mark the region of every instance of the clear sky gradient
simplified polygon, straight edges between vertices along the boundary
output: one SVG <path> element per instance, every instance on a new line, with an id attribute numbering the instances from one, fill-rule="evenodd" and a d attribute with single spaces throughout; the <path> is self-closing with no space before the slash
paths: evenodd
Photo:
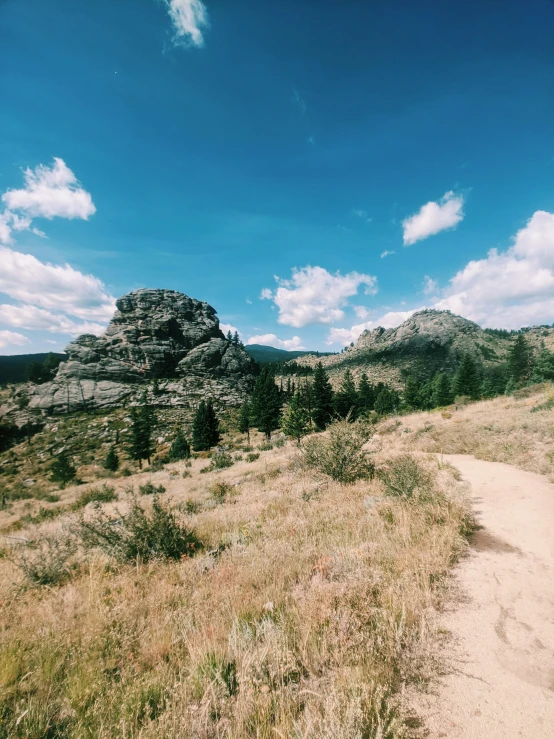
<path id="1" fill-rule="evenodd" d="M 554 3 L 549 0 L 421 0 L 232 0 L 0 0 L 0 354 L 62 349 L 78 332 L 103 330 L 113 309 L 113 298 L 139 287 L 170 287 L 213 304 L 223 323 L 239 329 L 244 341 L 336 351 L 369 327 L 398 324 L 414 309 L 433 306 L 450 309 L 484 325 L 509 328 L 554 321 Z"/>

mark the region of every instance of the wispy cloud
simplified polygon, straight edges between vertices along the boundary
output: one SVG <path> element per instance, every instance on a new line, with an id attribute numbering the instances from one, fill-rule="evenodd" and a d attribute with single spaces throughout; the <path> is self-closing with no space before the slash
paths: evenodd
<path id="1" fill-rule="evenodd" d="M 204 37 L 203 32 L 209 28 L 209 19 L 206 7 L 201 0 L 163 0 L 167 6 L 173 29 L 173 43 L 178 46 L 189 47 L 202 47 L 204 44 Z"/>
<path id="2" fill-rule="evenodd" d="M 380 256 L 381 258 L 385 258 L 388 256 L 396 254 L 397 253 L 393 250 L 386 250 L 382 252 Z"/>
<path id="3" fill-rule="evenodd" d="M 425 275 L 423 283 L 423 293 L 426 295 L 430 295 L 436 293 L 438 289 L 438 285 L 437 282 L 427 275 Z"/>
<path id="4" fill-rule="evenodd" d="M 370 223 L 372 220 L 368 213 L 365 209 L 357 208 L 353 208 L 352 210 L 352 214 L 368 223 Z"/>
<path id="5" fill-rule="evenodd" d="M 28 338 L 23 335 L 19 333 L 6 330 L 0 330 L 0 348 L 4 349 L 11 346 L 19 346 L 24 344 L 28 342 Z"/>
<path id="6" fill-rule="evenodd" d="M 307 106 L 305 101 L 300 94 L 298 90 L 295 87 L 293 90 L 293 101 L 298 107 L 302 116 L 306 114 L 307 110 Z"/>
<path id="7" fill-rule="evenodd" d="M 404 245 L 408 246 L 444 230 L 454 228 L 464 217 L 463 209 L 464 201 L 463 195 L 456 195 L 453 191 L 449 191 L 437 202 L 431 201 L 422 206 L 419 212 L 404 220 L 402 224 L 403 230 Z"/>

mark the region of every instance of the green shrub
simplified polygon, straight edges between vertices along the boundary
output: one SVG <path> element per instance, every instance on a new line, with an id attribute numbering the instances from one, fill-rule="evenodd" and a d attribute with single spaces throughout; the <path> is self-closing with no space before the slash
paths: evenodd
<path id="1" fill-rule="evenodd" d="M 83 492 L 71 506 L 73 510 L 78 510 L 83 508 L 91 502 L 100 503 L 114 502 L 118 497 L 113 487 L 104 484 L 99 488 L 91 488 Z"/>
<path id="2" fill-rule="evenodd" d="M 253 462 L 257 460 L 260 456 L 260 454 L 256 452 L 251 452 L 246 455 L 246 461 L 249 462 Z"/>
<path id="3" fill-rule="evenodd" d="M 269 442 L 265 442 L 259 446 L 258 449 L 261 451 L 269 451 L 273 449 L 273 444 Z"/>
<path id="4" fill-rule="evenodd" d="M 372 478 L 374 473 L 374 465 L 368 452 L 362 448 L 368 439 L 367 427 L 359 423 L 353 423 L 346 420 L 334 423 L 328 427 L 328 434 L 324 436 L 318 435 L 307 440 L 302 453 L 304 463 L 307 467 L 315 470 L 341 483 L 352 483 L 358 479 Z"/>
<path id="5" fill-rule="evenodd" d="M 389 460 L 377 470 L 377 475 L 384 485 L 386 494 L 392 496 L 411 498 L 417 490 L 427 492 L 433 488 L 434 478 L 433 474 L 422 466 L 416 458 L 409 454 L 401 454 Z"/>
<path id="6" fill-rule="evenodd" d="M 106 470 L 114 472 L 118 470 L 119 464 L 119 458 L 116 451 L 114 446 L 112 445 L 109 450 L 107 455 L 104 461 L 103 465 Z"/>
<path id="7" fill-rule="evenodd" d="M 75 479 L 76 473 L 76 469 L 65 452 L 61 452 L 51 466 L 51 481 L 60 483 L 60 487 L 64 488 L 67 484 Z"/>
<path id="8" fill-rule="evenodd" d="M 166 493 L 166 488 L 162 485 L 156 486 L 151 482 L 149 482 L 139 486 L 139 491 L 141 495 L 160 495 Z"/>
<path id="9" fill-rule="evenodd" d="M 185 437 L 181 429 L 179 429 L 169 451 L 169 459 L 171 462 L 178 461 L 189 458 L 191 453 L 190 445 L 188 441 Z"/>
<path id="10" fill-rule="evenodd" d="M 218 481 L 213 483 L 209 489 L 211 495 L 218 503 L 222 503 L 226 500 L 227 496 L 233 492 L 233 487 L 229 484 L 223 481 Z"/>
<path id="11" fill-rule="evenodd" d="M 186 556 L 192 556 L 202 545 L 193 531 L 178 521 L 173 511 L 155 497 L 150 508 L 143 507 L 136 498 L 132 499 L 130 510 L 125 514 L 118 513 L 117 517 L 112 517 L 99 510 L 89 521 L 82 517 L 74 528 L 75 532 L 85 548 L 98 548 L 121 562 L 134 562 L 138 560 L 145 562 L 155 559 L 179 559 Z"/>
<path id="12" fill-rule="evenodd" d="M 215 452 L 212 456 L 210 466 L 212 470 L 218 470 L 228 468 L 232 466 L 234 462 L 232 457 L 228 453 L 221 451 Z"/>

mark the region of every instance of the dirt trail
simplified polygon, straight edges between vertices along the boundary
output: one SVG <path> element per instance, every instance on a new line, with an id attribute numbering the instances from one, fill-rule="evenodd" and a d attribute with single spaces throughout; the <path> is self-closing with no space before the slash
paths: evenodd
<path id="1" fill-rule="evenodd" d="M 457 575 L 463 601 L 445 615 L 443 625 L 453 636 L 452 672 L 441 679 L 434 695 L 427 699 L 422 716 L 431 738 L 446 737 L 450 739 L 554 739 L 554 487 L 543 477 L 502 464 L 481 461 L 464 455 L 451 455 L 445 458 L 458 468 L 471 487 L 474 506 L 481 528 L 473 538 L 470 556 L 459 565 Z"/>

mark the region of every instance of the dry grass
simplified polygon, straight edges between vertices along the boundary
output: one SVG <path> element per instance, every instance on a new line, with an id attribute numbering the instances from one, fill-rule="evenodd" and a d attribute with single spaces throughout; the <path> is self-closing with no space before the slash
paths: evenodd
<path id="1" fill-rule="evenodd" d="M 240 461 L 229 469 L 200 474 L 206 460 L 168 465 L 163 471 L 111 481 L 120 501 L 102 504 L 103 511 L 125 510 L 129 484 L 135 488 L 148 481 L 167 488 L 164 497 L 205 544 L 202 554 L 178 562 L 120 565 L 100 554 L 80 556 L 77 568 L 61 586 L 26 588 L 20 570 L 6 557 L 0 559 L 0 737 L 186 737 L 299 737 L 338 739 L 402 737 L 407 734 L 401 694 L 406 683 L 425 681 L 434 668 L 434 613 L 440 602 L 450 566 L 464 547 L 464 533 L 469 521 L 461 485 L 448 469 L 439 470 L 434 459 L 422 463 L 430 468 L 425 496 L 415 491 L 411 499 L 384 496 L 385 487 L 378 479 L 346 485 L 331 481 L 322 483 L 294 463 L 297 451 L 289 445 L 264 452 L 254 462 Z M 27 539 L 60 534 L 76 514 L 68 511 L 54 520 L 22 528 L 16 535 Z M 64 490 L 60 504 L 68 509 L 83 491 L 83 487 Z"/>
<path id="2" fill-rule="evenodd" d="M 474 403 L 462 407 L 402 417 L 400 425 L 393 427 L 390 421 L 383 422 L 377 429 L 382 438 L 374 445 L 378 448 L 403 449 L 450 454 L 470 454 L 480 459 L 511 464 L 525 470 L 547 475 L 554 482 L 554 414 L 553 410 L 554 388 L 551 384 L 523 390 L 514 397 L 500 397 L 493 400 Z"/>

